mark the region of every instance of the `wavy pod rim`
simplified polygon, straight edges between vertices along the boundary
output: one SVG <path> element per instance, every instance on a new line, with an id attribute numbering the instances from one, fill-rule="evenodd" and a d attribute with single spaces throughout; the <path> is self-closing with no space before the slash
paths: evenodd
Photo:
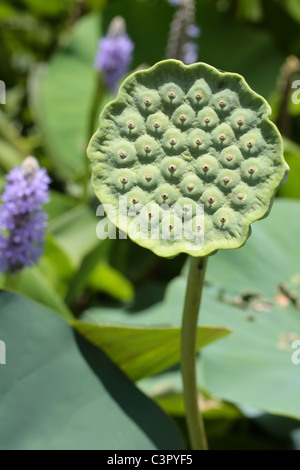
<path id="1" fill-rule="evenodd" d="M 119 116 L 113 114 L 116 108 L 130 109 L 134 106 L 134 115 L 144 128 L 142 135 L 138 134 L 128 142 L 134 145 L 137 139 L 149 135 L 154 139 L 153 134 L 146 133 L 146 117 L 159 113 L 169 105 L 162 103 L 161 88 L 167 88 L 168 82 L 165 77 L 173 77 L 172 84 L 179 88 L 184 77 L 186 81 L 183 103 L 177 104 L 167 118 L 168 122 L 187 139 L 186 133 L 203 129 L 197 119 L 202 110 L 210 104 L 213 112 L 216 104 L 215 97 L 229 90 L 229 96 L 235 94 L 239 104 L 242 99 L 248 103 L 248 108 L 243 110 L 253 113 L 259 127 L 252 126 L 243 132 L 238 129 L 234 131 L 234 145 L 226 145 L 222 147 L 223 143 L 216 143 L 211 145 L 219 170 L 223 170 L 219 155 L 228 147 L 235 147 L 240 152 L 246 138 L 250 134 L 254 135 L 254 130 L 265 133 L 272 142 L 268 142 L 267 151 L 262 152 L 262 157 L 268 159 L 268 151 L 274 156 L 271 161 L 275 166 L 276 172 L 268 176 L 260 183 L 267 195 L 260 200 L 254 189 L 249 186 L 253 196 L 259 201 L 259 207 L 251 212 L 241 209 L 242 205 L 238 199 L 233 201 L 234 193 L 225 193 L 225 209 L 236 210 L 238 222 L 235 227 L 238 231 L 232 230 L 230 235 L 211 222 L 213 214 L 206 215 L 209 229 L 204 235 L 204 245 L 199 249 L 188 247 L 185 239 L 180 240 L 140 239 L 127 232 L 127 225 L 121 220 L 110 220 L 120 229 L 126 232 L 133 241 L 162 257 L 171 257 L 181 253 L 186 253 L 194 257 L 210 255 L 221 249 L 232 249 L 241 247 L 250 235 L 252 223 L 269 215 L 277 189 L 285 182 L 289 169 L 284 159 L 282 138 L 274 123 L 270 121 L 271 108 L 264 98 L 252 90 L 241 75 L 229 72 L 222 72 L 204 62 L 186 65 L 179 61 L 171 59 L 159 62 L 148 69 L 135 72 L 125 79 L 121 85 L 116 99 L 106 105 L 100 115 L 100 126 L 91 139 L 87 151 L 92 167 L 92 187 L 101 204 L 111 204 L 116 206 L 115 189 L 109 190 L 111 173 L 116 167 L 109 166 L 108 156 L 112 151 L 106 146 L 104 154 L 100 148 L 109 133 L 110 125 L 118 130 L 119 139 L 124 139 L 124 133 L 116 122 Z M 189 93 L 195 83 L 204 78 L 209 90 L 215 90 L 203 106 L 194 106 L 193 113 L 195 114 L 193 122 L 188 130 L 171 121 L 178 107 L 184 107 L 189 101 Z M 160 106 L 155 105 L 152 111 L 145 110 L 142 112 L 137 101 L 140 88 L 147 87 L 144 83 L 148 83 L 149 95 L 155 98 L 155 93 L 159 96 Z M 185 146 L 187 150 L 174 155 L 174 160 L 182 159 L 186 167 L 194 165 L 197 159 L 204 156 L 200 153 L 196 159 L 189 150 L 186 141 Z M 236 106 L 228 112 L 221 108 L 221 100 L 219 112 L 223 121 L 218 123 L 226 131 L 233 115 L 240 107 Z M 138 151 L 136 151 L 136 163 L 132 162 L 126 167 L 123 163 L 116 169 L 120 171 L 133 169 L 138 173 L 145 163 L 142 158 L 138 159 Z M 172 157 L 172 152 L 166 153 L 166 147 L 158 140 L 156 152 L 161 154 L 161 160 Z M 241 179 L 237 187 L 246 185 L 241 175 L 241 163 L 237 169 Z M 196 177 L 195 167 L 192 174 L 190 170 L 184 171 L 181 179 L 190 175 Z M 216 133 L 212 134 L 218 127 L 214 126 L 208 135 L 216 141 Z M 130 191 L 137 189 L 143 191 L 142 186 L 135 183 L 131 186 Z M 149 82 L 155 84 L 160 81 L 160 88 L 150 87 Z M 204 191 L 213 185 L 203 181 Z M 153 161 L 149 161 L 147 167 L 152 164 L 159 172 L 159 167 Z M 254 153 L 250 155 L 251 160 L 261 158 Z M 177 197 L 182 198 L 178 185 L 173 185 L 178 191 Z M 162 136 L 170 130 L 168 126 L 161 131 Z M 168 183 L 161 174 L 159 182 Z M 215 89 L 221 82 L 223 89 Z M 248 141 L 249 147 L 250 153 L 252 142 Z M 243 156 L 243 163 L 249 156 Z M 114 135 L 113 144 L 118 140 Z M 216 187 L 218 174 L 214 182 Z M 152 203 L 156 202 L 152 195 Z M 207 233 L 212 236 L 207 239 Z M 266 143 L 262 136 L 262 143 Z M 137 130 L 133 127 L 133 133 Z"/>

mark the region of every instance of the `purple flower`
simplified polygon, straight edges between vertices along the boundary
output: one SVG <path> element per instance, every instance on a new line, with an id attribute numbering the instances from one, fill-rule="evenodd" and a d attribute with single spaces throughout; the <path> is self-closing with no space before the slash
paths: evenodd
<path id="1" fill-rule="evenodd" d="M 201 29 L 196 25 L 195 24 L 191 24 L 187 26 L 186 31 L 187 36 L 191 38 L 197 38 L 199 37 L 201 33 Z"/>
<path id="2" fill-rule="evenodd" d="M 185 43 L 184 45 L 183 52 L 184 56 L 183 58 L 183 62 L 188 65 L 197 62 L 198 54 L 198 48 L 197 44 L 194 43 L 189 41 L 190 42 Z"/>
<path id="3" fill-rule="evenodd" d="M 102 71 L 105 82 L 108 88 L 115 93 L 117 82 L 127 71 L 132 59 L 132 52 L 134 48 L 134 45 L 130 38 L 126 33 L 125 23 L 123 17 L 115 17 L 111 23 L 107 36 L 102 38 L 99 42 L 99 48 L 95 60 L 95 68 Z"/>
<path id="4" fill-rule="evenodd" d="M 42 246 L 44 242 L 44 230 L 47 224 L 47 215 L 42 211 L 41 206 L 49 201 L 49 186 L 50 180 L 45 169 L 40 169 L 37 160 L 31 156 L 25 159 L 22 167 L 14 167 L 6 177 L 7 181 L 2 198 L 3 203 L 0 207 L 0 271 L 4 273 L 8 271 L 14 273 L 23 268 L 37 263 L 42 251 Z"/>
<path id="5" fill-rule="evenodd" d="M 168 0 L 169 4 L 172 6 L 179 6 L 181 4 L 182 0 Z"/>

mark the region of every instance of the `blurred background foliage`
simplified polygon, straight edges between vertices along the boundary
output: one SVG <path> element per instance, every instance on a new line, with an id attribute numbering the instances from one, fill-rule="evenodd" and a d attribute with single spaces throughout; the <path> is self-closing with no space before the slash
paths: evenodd
<path id="1" fill-rule="evenodd" d="M 99 39 L 106 34 L 110 21 L 118 14 L 125 19 L 128 33 L 135 45 L 131 70 L 152 65 L 165 57 L 170 24 L 175 10 L 166 0 L 63 0 L 2 0 L 0 6 L 0 78 L 7 85 L 6 104 L 0 105 L 0 189 L 2 193 L 5 174 L 28 155 L 35 155 L 52 177 L 51 200 L 46 209 L 49 215 L 49 227 L 44 254 L 39 265 L 22 272 L 16 290 L 36 303 L 26 304 L 34 322 L 38 319 L 38 310 L 48 308 L 71 322 L 78 333 L 104 352 L 150 397 L 172 417 L 166 424 L 165 434 L 172 427 L 172 438 L 167 444 L 163 439 L 154 443 L 160 448 L 178 448 L 186 438 L 181 386 L 178 366 L 180 317 L 184 294 L 186 257 L 182 255 L 170 260 L 159 258 L 128 240 L 97 240 L 96 233 L 98 203 L 90 191 L 85 195 L 86 146 L 97 125 L 97 115 L 114 94 L 107 91 L 97 96 L 99 74 L 93 66 Z M 219 69 L 242 74 L 253 89 L 264 96 L 272 106 L 272 118 L 283 135 L 286 159 L 291 169 L 289 180 L 280 190 L 269 218 L 256 224 L 251 237 L 244 248 L 217 254 L 210 259 L 201 325 L 220 325 L 233 331 L 228 337 L 227 329 L 199 326 L 198 343 L 199 349 L 222 336 L 227 337 L 208 346 L 199 355 L 199 399 L 204 412 L 210 446 L 217 449 L 300 449 L 299 412 L 300 366 L 291 364 L 292 342 L 300 337 L 300 104 L 292 102 L 293 82 L 300 79 L 300 0 L 196 0 L 197 25 L 202 29 L 198 41 L 199 59 Z M 53 418 L 43 440 L 39 426 L 25 439 L 25 431 L 12 438 L 22 418 L 22 409 L 12 417 L 4 403 L 0 409 L 0 416 L 8 417 L 12 434 L 5 439 L 7 447 L 68 447 L 73 427 L 53 440 L 49 431 L 60 423 Z M 109 439 L 102 441 L 103 448 L 152 448 L 140 436 L 142 426 L 134 416 L 135 429 L 116 413 L 115 425 L 123 421 L 122 436 L 116 443 Z M 16 317 L 16 322 L 27 324 L 27 320 L 16 313 L 16 305 L 24 298 L 3 292 L 0 297 L 1 308 Z M 32 334 L 42 349 L 44 341 L 38 320 L 32 327 Z M 11 330 L 7 319 L 7 342 L 19 343 L 19 333 Z M 115 387 L 119 388 L 119 370 L 105 362 L 108 376 L 116 374 Z M 128 381 L 125 397 L 136 396 L 137 407 L 141 398 L 137 388 L 131 389 Z M 86 433 L 107 432 L 99 419 Z M 65 326 L 48 319 L 49 331 L 64 331 Z M 159 407 L 148 415 L 156 426 L 161 418 Z M 53 399 L 45 397 L 44 409 L 54 410 Z M 52 372 L 64 380 L 61 364 Z M 92 388 L 96 386 L 84 371 L 83 375 Z M 75 406 L 68 411 L 70 417 L 76 415 Z M 175 433 L 174 423 L 181 431 L 181 438 Z M 27 391 L 29 397 L 36 383 L 32 383 Z M 106 399 L 98 406 L 111 406 Z M 74 369 L 82 367 L 74 358 Z M 93 400 L 93 393 L 83 399 Z"/>

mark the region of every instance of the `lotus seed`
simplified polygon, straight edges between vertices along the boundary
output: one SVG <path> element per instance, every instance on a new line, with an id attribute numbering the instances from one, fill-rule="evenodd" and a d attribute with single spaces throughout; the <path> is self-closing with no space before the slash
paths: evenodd
<path id="1" fill-rule="evenodd" d="M 223 142 L 226 138 L 227 137 L 223 134 L 222 133 L 219 137 L 220 141 Z"/>
<path id="2" fill-rule="evenodd" d="M 227 218 L 225 216 L 221 216 L 220 219 L 220 221 L 223 225 L 227 220 Z"/>
<path id="3" fill-rule="evenodd" d="M 205 123 L 210 123 L 211 119 L 208 117 L 207 117 L 204 119 Z"/>
<path id="4" fill-rule="evenodd" d="M 202 140 L 199 138 L 198 137 L 195 141 L 196 145 L 201 145 L 202 144 Z"/>
<path id="5" fill-rule="evenodd" d="M 202 167 L 202 168 L 204 172 L 208 172 L 210 168 L 210 167 L 208 164 L 204 164 Z"/>
<path id="6" fill-rule="evenodd" d="M 245 123 L 244 122 L 242 119 L 238 119 L 237 122 L 238 125 L 241 126 Z"/>
<path id="7" fill-rule="evenodd" d="M 251 167 L 248 168 L 248 173 L 251 175 L 255 173 L 255 168 Z"/>
<path id="8" fill-rule="evenodd" d="M 170 231 L 173 229 L 173 225 L 171 224 L 170 223 L 168 227 Z"/>
<path id="9" fill-rule="evenodd" d="M 144 148 L 144 150 L 148 153 L 152 152 L 151 151 L 151 147 L 148 145 L 147 144 Z"/>
<path id="10" fill-rule="evenodd" d="M 201 92 L 200 94 L 199 92 L 195 94 L 195 99 L 198 101 L 200 101 L 202 98 Z"/>
<path id="11" fill-rule="evenodd" d="M 243 193 L 239 193 L 238 192 L 237 197 L 239 200 L 243 200 L 244 198 L 244 194 Z"/>
<path id="12" fill-rule="evenodd" d="M 168 199 L 168 197 L 169 197 L 167 193 L 162 193 L 161 197 L 163 197 L 161 198 L 165 200 Z"/>
<path id="13" fill-rule="evenodd" d="M 226 107 L 226 102 L 222 100 L 222 101 L 219 102 L 219 106 L 222 108 Z"/>
<path id="14" fill-rule="evenodd" d="M 186 121 L 187 117 L 185 114 L 181 114 L 180 117 L 180 121 L 182 122 Z"/>
<path id="15" fill-rule="evenodd" d="M 137 204 L 139 201 L 140 200 L 136 197 L 133 197 L 135 198 L 131 198 L 133 199 L 131 200 L 133 204 Z"/>
<path id="16" fill-rule="evenodd" d="M 168 168 L 171 173 L 172 171 L 172 173 L 176 171 L 177 167 L 175 164 L 170 164 Z"/>
<path id="17" fill-rule="evenodd" d="M 126 151 L 120 151 L 119 154 L 119 156 L 123 159 L 127 157 L 128 155 Z"/>
<path id="18" fill-rule="evenodd" d="M 148 214 L 148 218 L 150 219 L 154 216 L 153 215 L 150 211 Z"/>
<path id="19" fill-rule="evenodd" d="M 171 91 L 170 91 L 168 95 L 169 99 L 172 100 L 176 98 L 176 96 L 175 92 Z"/>
<path id="20" fill-rule="evenodd" d="M 136 126 L 134 122 L 130 121 L 128 124 L 128 128 L 131 130 L 133 130 Z"/>
<path id="21" fill-rule="evenodd" d="M 249 147 L 247 148 L 252 148 L 253 146 L 253 142 L 252 141 L 248 141 L 247 146 Z"/>
<path id="22" fill-rule="evenodd" d="M 152 102 L 152 100 L 148 98 L 147 97 L 144 101 L 144 103 L 147 107 L 151 106 Z"/>
<path id="23" fill-rule="evenodd" d="M 227 155 L 226 158 L 227 161 L 232 161 L 233 157 L 232 155 Z"/>
<path id="24" fill-rule="evenodd" d="M 189 183 L 187 186 L 187 188 L 189 191 L 193 191 L 191 190 L 195 189 L 195 184 L 194 183 Z"/>
<path id="25" fill-rule="evenodd" d="M 160 127 L 160 123 L 157 121 L 155 121 L 153 125 L 155 129 L 158 129 Z"/>
<path id="26" fill-rule="evenodd" d="M 127 184 L 128 182 L 128 178 L 125 176 L 120 178 L 120 182 L 123 184 Z"/>
<path id="27" fill-rule="evenodd" d="M 228 184 L 230 181 L 230 177 L 226 176 L 223 178 L 223 182 L 226 184 Z"/>
<path id="28" fill-rule="evenodd" d="M 175 138 L 171 138 L 169 141 L 170 145 L 172 145 L 172 146 L 176 144 L 177 142 Z"/>
<path id="29" fill-rule="evenodd" d="M 211 205 L 212 204 L 215 202 L 215 198 L 212 196 L 211 195 L 208 199 L 208 201 Z"/>
<path id="30" fill-rule="evenodd" d="M 146 181 L 151 181 L 152 179 L 152 175 L 149 173 L 148 172 L 145 176 Z"/>

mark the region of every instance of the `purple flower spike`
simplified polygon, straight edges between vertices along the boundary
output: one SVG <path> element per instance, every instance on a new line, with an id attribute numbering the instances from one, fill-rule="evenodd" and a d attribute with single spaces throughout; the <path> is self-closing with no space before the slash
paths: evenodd
<path id="1" fill-rule="evenodd" d="M 37 263 L 42 252 L 42 248 L 44 241 L 44 230 L 47 224 L 47 214 L 43 212 L 41 206 L 49 201 L 49 186 L 50 180 L 45 169 L 40 169 L 37 160 L 33 157 L 27 157 L 22 166 L 13 168 L 6 178 L 7 182 L 5 188 L 2 198 L 3 203 L 0 207 L 0 270 L 2 273 L 9 272 L 14 273 L 25 267 L 27 267 Z"/>
<path id="2" fill-rule="evenodd" d="M 95 68 L 103 72 L 105 82 L 109 89 L 114 92 L 116 91 L 117 81 L 127 72 L 132 59 L 132 52 L 134 48 L 134 45 L 130 38 L 126 33 L 125 23 L 123 18 L 118 16 L 112 20 L 107 36 L 102 38 L 99 42 L 99 47 L 95 61 Z"/>

